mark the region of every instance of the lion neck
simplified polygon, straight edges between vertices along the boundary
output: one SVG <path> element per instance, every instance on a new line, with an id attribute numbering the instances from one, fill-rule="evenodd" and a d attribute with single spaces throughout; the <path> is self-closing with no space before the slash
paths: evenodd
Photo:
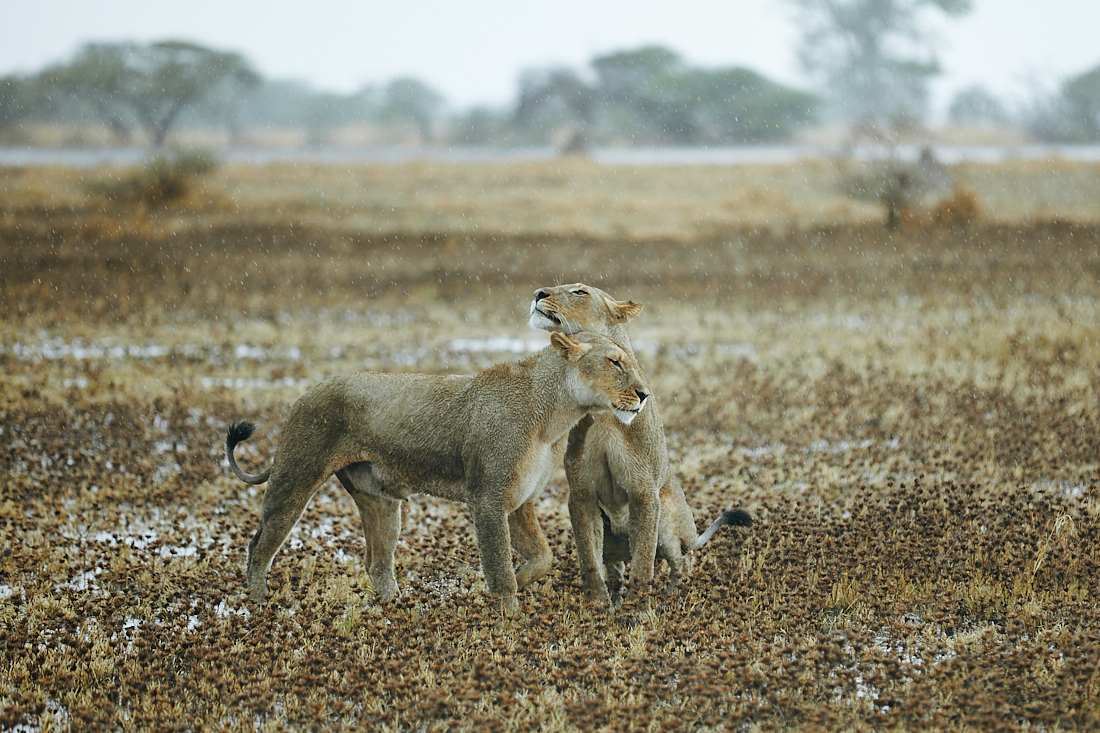
<path id="1" fill-rule="evenodd" d="M 621 348 L 634 354 L 625 324 L 614 324 L 609 326 L 605 330 L 607 336 Z"/>
<path id="2" fill-rule="evenodd" d="M 621 348 L 633 354 L 633 350 L 630 341 L 625 324 L 617 323 L 613 323 L 608 320 L 605 320 L 590 326 L 586 325 L 580 328 L 575 329 L 566 335 L 574 336 L 585 331 L 589 331 L 595 333 L 608 337 L 613 341 Z"/>
<path id="3" fill-rule="evenodd" d="M 529 365 L 535 424 L 542 439 L 552 443 L 565 436 L 580 419 L 595 408 L 601 408 L 592 389 L 583 383 L 575 366 L 568 363 L 551 347 L 547 347 L 536 354 Z"/>

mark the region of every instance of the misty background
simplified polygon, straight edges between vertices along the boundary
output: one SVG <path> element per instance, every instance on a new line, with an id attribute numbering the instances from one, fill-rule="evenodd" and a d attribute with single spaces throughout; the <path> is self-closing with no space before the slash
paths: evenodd
<path id="1" fill-rule="evenodd" d="M 958 0 L 776 0 L 746 8 L 692 1 L 673 10 L 654 3 L 556 4 L 554 8 L 519 8 L 487 1 L 455 7 L 425 1 L 403 4 L 403 9 L 322 1 L 304 18 L 300 7 L 274 3 L 260 16 L 245 3 L 199 3 L 182 12 L 123 2 L 108 3 L 93 16 L 83 5 L 65 3 L 12 9 L 0 55 L 0 145 L 56 147 L 200 145 L 211 147 L 437 146 L 555 147 L 568 153 L 598 147 L 717 146 L 803 142 L 943 142 L 959 144 L 1100 143 L 1100 49 L 1090 37 L 1100 22 L 1100 5 L 1066 0 L 1037 7 L 1029 3 Z"/>

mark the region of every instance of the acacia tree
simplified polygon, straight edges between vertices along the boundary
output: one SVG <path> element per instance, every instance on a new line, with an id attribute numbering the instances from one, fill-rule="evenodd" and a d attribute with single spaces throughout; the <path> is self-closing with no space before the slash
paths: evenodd
<path id="1" fill-rule="evenodd" d="M 798 21 L 802 26 L 802 42 L 799 54 L 804 69 L 828 91 L 834 114 L 846 123 L 875 124 L 898 118 L 920 119 L 926 109 L 929 79 L 941 70 L 928 32 L 922 25 L 919 17 L 924 8 L 937 9 L 948 15 L 957 16 L 971 10 L 971 0 L 790 0 L 799 10 Z"/>
<path id="2" fill-rule="evenodd" d="M 819 102 L 814 95 L 778 84 L 749 69 L 735 67 L 715 70 L 692 70 L 679 86 L 683 106 L 689 110 L 699 134 L 705 136 L 704 141 L 735 143 L 762 142 L 788 139 L 798 126 L 813 122 Z"/>
<path id="3" fill-rule="evenodd" d="M 121 137 L 127 138 L 135 125 L 144 129 L 157 147 L 162 146 L 179 115 L 187 106 L 197 102 L 214 89 L 227 84 L 238 90 L 254 85 L 259 78 L 239 54 L 212 50 L 192 43 L 178 41 L 166 41 L 145 45 L 131 43 L 115 44 L 90 44 L 84 47 L 72 62 L 46 70 L 39 79 L 43 84 L 65 93 L 88 105 L 98 117 Z"/>
<path id="4" fill-rule="evenodd" d="M 92 113 L 109 128 L 120 142 L 127 142 L 135 123 L 132 112 L 126 105 L 126 90 L 128 83 L 127 59 L 131 46 L 119 44 L 87 44 L 77 55 L 72 62 L 49 68 L 40 74 L 37 81 L 39 89 L 46 93 L 54 91 L 67 96 L 91 109 Z"/>

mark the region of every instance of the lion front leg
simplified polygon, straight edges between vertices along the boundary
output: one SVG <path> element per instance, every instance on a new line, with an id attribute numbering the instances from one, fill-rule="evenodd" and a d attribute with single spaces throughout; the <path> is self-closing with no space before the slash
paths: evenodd
<path id="1" fill-rule="evenodd" d="M 593 423 L 593 416 L 587 415 L 570 431 L 564 463 L 569 485 L 568 506 L 581 580 L 585 595 L 592 602 L 606 606 L 612 603 L 603 569 L 604 532 L 603 517 L 597 498 L 601 491 L 610 491 L 611 485 L 607 470 L 605 453 L 589 440 L 588 433 Z"/>
<path id="2" fill-rule="evenodd" d="M 631 492 L 629 501 L 630 519 L 630 543 L 632 556 L 627 598 L 634 598 L 650 587 L 654 578 L 660 514 L 660 507 L 656 485 L 650 484 Z"/>
<path id="3" fill-rule="evenodd" d="M 568 506 L 583 590 L 590 601 L 606 606 L 611 604 L 611 598 L 603 571 L 603 545 L 604 537 L 603 516 L 595 498 L 571 483 Z"/>
<path id="4" fill-rule="evenodd" d="M 500 605 L 505 614 L 512 615 L 518 612 L 517 581 L 511 558 L 511 546 L 509 528 L 509 521 L 502 502 L 482 499 L 469 501 L 469 506 L 475 528 L 483 574 L 490 594 L 499 600 Z"/>
<path id="5" fill-rule="evenodd" d="M 549 572 L 552 562 L 552 553 L 548 542 L 534 512 L 534 499 L 530 499 L 509 515 L 509 525 L 511 545 L 526 561 L 516 572 L 517 589 L 522 590 L 527 586 L 545 577 Z"/>

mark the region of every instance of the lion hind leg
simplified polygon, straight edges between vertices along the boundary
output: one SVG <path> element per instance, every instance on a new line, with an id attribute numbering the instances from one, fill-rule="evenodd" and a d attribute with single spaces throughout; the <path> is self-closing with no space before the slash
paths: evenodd
<path id="1" fill-rule="evenodd" d="M 326 475 L 324 466 L 319 463 L 313 466 L 297 465 L 292 472 L 278 471 L 273 474 L 264 493 L 262 505 L 260 527 L 250 543 L 247 564 L 247 576 L 250 595 L 253 601 L 260 602 L 266 597 L 268 589 L 266 578 L 274 557 L 303 513 L 310 500 L 320 487 Z"/>
<path id="2" fill-rule="evenodd" d="M 683 580 L 689 577 L 692 571 L 693 556 L 682 552 L 678 542 L 672 541 L 658 551 L 658 565 L 661 558 L 667 562 L 669 568 L 668 589 L 673 590 Z"/>
<path id="3" fill-rule="evenodd" d="M 546 537 L 534 513 L 534 500 L 529 500 L 509 515 L 509 525 L 512 548 L 525 559 L 525 563 L 516 571 L 517 590 L 521 590 L 525 587 L 545 577 L 552 566 L 552 552 Z"/>
<path id="4" fill-rule="evenodd" d="M 282 506 L 278 512 L 268 512 L 265 507 L 259 528 L 249 545 L 247 568 L 247 576 L 250 595 L 254 602 L 262 602 L 267 595 L 268 589 L 266 578 L 274 557 L 285 541 L 291 530 L 301 516 L 313 492 L 304 493 L 305 500 L 289 506 Z M 269 486 L 268 492 L 273 488 Z"/>
<path id="5" fill-rule="evenodd" d="M 352 497 L 358 507 L 365 540 L 364 559 L 376 593 L 382 603 L 387 602 L 400 593 L 395 574 L 395 552 L 401 529 L 401 501 L 384 495 L 386 490 L 372 476 L 369 463 L 362 462 L 349 465 L 336 473 L 337 478 Z"/>
<path id="6" fill-rule="evenodd" d="M 395 574 L 395 553 L 401 530 L 401 501 L 386 495 L 385 488 L 379 484 L 372 474 L 369 462 L 360 462 L 349 465 L 336 473 L 337 478 L 352 497 L 358 507 L 365 540 L 364 559 L 376 593 L 382 603 L 387 602 L 400 593 Z"/>

